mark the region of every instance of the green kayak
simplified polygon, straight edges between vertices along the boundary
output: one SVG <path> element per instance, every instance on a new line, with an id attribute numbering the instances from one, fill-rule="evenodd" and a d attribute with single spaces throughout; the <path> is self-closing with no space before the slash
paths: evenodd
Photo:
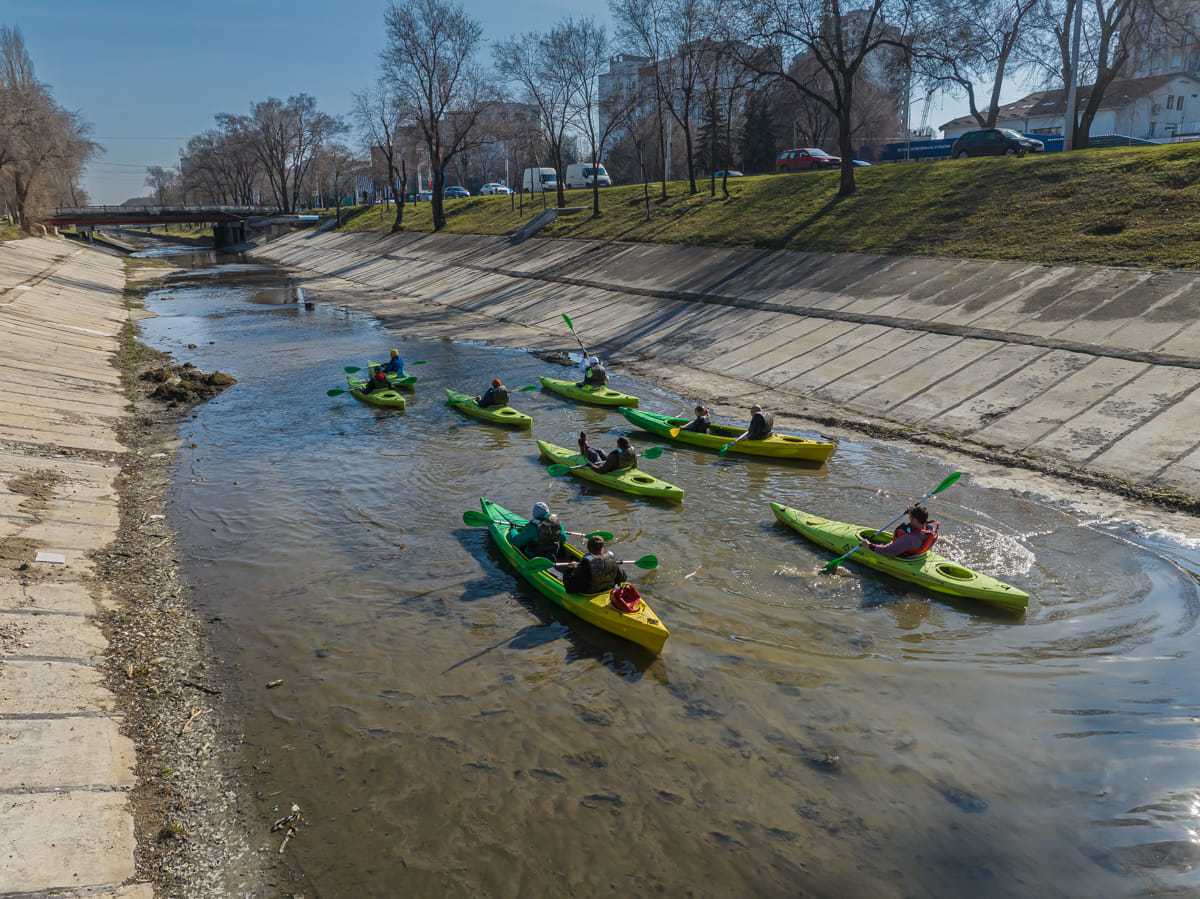
<path id="1" fill-rule="evenodd" d="M 846 560 L 865 565 L 936 592 L 983 601 L 1013 613 L 1022 614 L 1027 608 L 1029 596 L 1023 591 L 960 565 L 931 550 L 918 556 L 906 558 L 892 558 L 861 548 Z M 772 501 L 771 507 L 778 521 L 794 529 L 813 542 L 840 555 L 857 545 L 860 538 L 871 538 L 875 533 L 874 529 L 826 519 Z M 876 539 L 891 538 L 891 532 L 886 532 Z"/>
<path id="2" fill-rule="evenodd" d="M 406 405 L 405 398 L 393 389 L 373 391 L 369 393 L 364 393 L 362 388 L 366 386 L 366 382 L 351 375 L 347 375 L 347 381 L 352 395 L 358 400 L 367 404 L 404 410 Z"/>
<path id="3" fill-rule="evenodd" d="M 388 373 L 387 377 L 390 383 L 395 386 L 405 388 L 412 388 L 419 379 L 417 375 L 399 375 L 392 373 Z M 368 371 L 373 372 L 381 364 L 368 360 L 367 365 Z"/>
<path id="4" fill-rule="evenodd" d="M 574 468 L 571 475 L 624 492 L 640 496 L 669 500 L 682 501 L 685 493 L 682 489 L 645 473 L 639 469 L 631 469 L 601 474 L 584 465 L 585 457 L 568 449 L 537 439 L 537 445 L 543 457 L 553 464 L 584 467 Z"/>
<path id="5" fill-rule="evenodd" d="M 453 405 L 455 409 L 475 418 L 494 423 L 521 428 L 528 428 L 532 427 L 533 419 L 528 415 L 520 412 L 510 406 L 496 407 L 480 407 L 473 396 L 456 392 L 450 389 L 446 389 L 449 404 Z"/>
<path id="6" fill-rule="evenodd" d="M 540 377 L 540 382 L 545 388 L 568 398 L 589 404 L 605 406 L 623 406 L 636 408 L 640 402 L 637 397 L 617 392 L 606 386 L 598 387 L 580 387 L 573 381 Z"/>
<path id="7" fill-rule="evenodd" d="M 620 408 L 620 412 L 630 423 L 658 436 L 705 448 L 716 449 L 732 443 L 746 429 L 713 424 L 708 433 L 679 430 L 691 420 L 683 418 L 676 418 L 629 408 Z M 728 451 L 821 463 L 825 462 L 835 448 L 834 444 L 815 441 L 797 436 L 775 433 L 764 440 L 741 440 Z"/>
<path id="8" fill-rule="evenodd" d="M 560 578 L 552 571 L 535 571 L 530 569 L 528 556 L 509 542 L 510 528 L 518 529 L 526 523 L 525 519 L 482 497 L 480 501 L 483 512 L 492 520 L 488 530 L 498 548 L 510 565 L 540 593 L 567 611 L 595 626 L 629 640 L 656 653 L 660 653 L 670 633 L 644 599 L 638 611 L 630 613 L 621 612 L 611 604 L 609 592 L 593 595 L 567 593 Z M 563 550 L 570 559 L 578 559 L 582 555 L 578 549 L 568 544 Z"/>

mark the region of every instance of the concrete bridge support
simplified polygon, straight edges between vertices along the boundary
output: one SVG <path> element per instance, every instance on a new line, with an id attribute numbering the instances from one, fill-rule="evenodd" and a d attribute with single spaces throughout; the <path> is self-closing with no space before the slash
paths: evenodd
<path id="1" fill-rule="evenodd" d="M 214 236 L 214 247 L 219 249 L 240 244 L 246 242 L 246 225 L 244 221 L 228 222 L 214 224 L 213 228 Z"/>

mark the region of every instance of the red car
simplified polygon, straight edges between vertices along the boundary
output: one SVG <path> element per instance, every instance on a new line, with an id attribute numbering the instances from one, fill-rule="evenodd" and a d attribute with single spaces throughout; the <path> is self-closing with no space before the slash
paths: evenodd
<path id="1" fill-rule="evenodd" d="M 782 173 L 840 167 L 841 161 L 840 157 L 833 156 L 820 149 L 812 148 L 799 148 L 784 150 L 776 160 L 776 173 Z"/>

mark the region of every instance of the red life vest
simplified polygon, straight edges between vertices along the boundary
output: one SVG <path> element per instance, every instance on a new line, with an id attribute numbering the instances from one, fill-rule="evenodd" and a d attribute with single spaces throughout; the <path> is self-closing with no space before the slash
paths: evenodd
<path id="1" fill-rule="evenodd" d="M 892 543 L 902 534 L 919 533 L 925 538 L 919 550 L 902 553 L 897 557 L 912 557 L 924 554 L 932 548 L 939 538 L 939 522 L 931 519 L 924 527 L 919 530 L 906 523 L 900 525 L 896 528 Z"/>

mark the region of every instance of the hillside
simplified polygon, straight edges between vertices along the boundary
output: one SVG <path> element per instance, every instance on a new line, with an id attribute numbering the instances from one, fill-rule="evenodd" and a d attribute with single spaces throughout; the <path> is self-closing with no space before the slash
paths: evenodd
<path id="1" fill-rule="evenodd" d="M 602 190 L 602 216 L 591 217 L 591 192 L 568 191 L 567 204 L 585 209 L 539 233 L 557 237 L 804 251 L 955 256 L 1044 262 L 1200 269 L 1200 143 L 1153 147 L 1097 150 L 1023 158 L 992 158 L 861 168 L 856 171 L 858 191 L 846 200 L 837 200 L 837 172 L 825 172 L 730 179 L 730 198 L 709 197 L 707 180 L 698 196 L 686 197 L 686 183 L 670 183 L 665 203 L 652 183 L 649 221 L 640 184 Z M 530 218 L 530 200 L 526 196 L 524 217 L 514 211 L 511 197 L 481 197 L 446 201 L 449 231 L 501 234 L 514 230 Z M 388 230 L 392 209 L 352 209 L 344 230 Z M 428 203 L 406 209 L 405 230 L 430 230 Z M 534 212 L 541 210 L 540 197 L 534 200 Z"/>

